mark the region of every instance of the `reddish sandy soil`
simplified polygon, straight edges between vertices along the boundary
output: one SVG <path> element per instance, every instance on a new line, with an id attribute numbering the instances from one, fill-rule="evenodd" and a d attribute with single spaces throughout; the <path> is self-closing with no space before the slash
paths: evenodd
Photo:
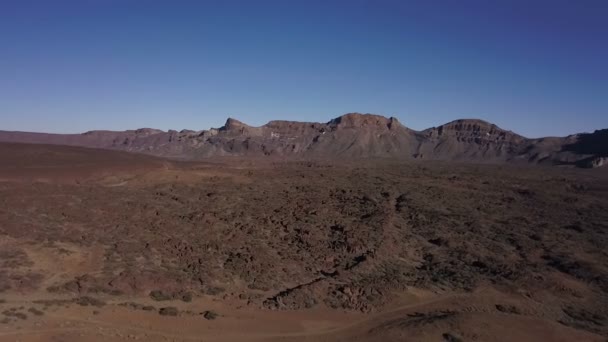
<path id="1" fill-rule="evenodd" d="M 608 328 L 608 176 L 604 169 L 588 170 L 424 162 L 400 163 L 380 159 L 338 164 L 318 161 L 274 162 L 246 159 L 217 159 L 212 163 L 178 162 L 128 153 L 48 145 L 0 144 L 0 341 L 111 341 L 134 340 L 157 341 L 607 341 Z"/>

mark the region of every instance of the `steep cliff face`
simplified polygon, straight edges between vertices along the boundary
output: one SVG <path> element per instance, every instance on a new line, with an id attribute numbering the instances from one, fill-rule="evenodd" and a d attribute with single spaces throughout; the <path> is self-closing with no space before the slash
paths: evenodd
<path id="1" fill-rule="evenodd" d="M 387 157 L 404 159 L 411 158 L 415 152 L 419 143 L 417 133 L 400 124 L 397 119 L 369 114 L 350 113 L 327 122 L 325 131 L 315 138 L 308 154 L 312 156 L 317 155 L 332 157 L 339 156 L 351 158 L 368 157 Z"/>
<path id="2" fill-rule="evenodd" d="M 566 137 L 552 137 L 536 139 L 529 139 L 485 121 L 474 119 L 457 120 L 421 131 L 414 131 L 401 124 L 397 119 L 371 114 L 349 113 L 324 123 L 275 120 L 257 128 L 230 117 L 221 128 L 200 131 L 186 130 L 169 132 L 148 128 L 118 132 L 110 131 L 91 131 L 81 134 L 54 134 L 15 132 L 0 132 L 0 141 L 69 145 L 122 150 L 176 158 L 197 159 L 218 156 L 239 156 L 295 158 L 368 158 L 385 157 L 399 159 L 453 160 L 483 162 L 518 162 L 571 165 L 594 167 L 604 165 L 608 152 L 608 130 L 600 130 L 590 134 L 577 134 Z"/>
<path id="3" fill-rule="evenodd" d="M 505 141 L 518 143 L 526 139 L 510 131 L 504 130 L 497 126 L 482 120 L 474 119 L 462 119 L 453 121 L 449 123 L 423 131 L 429 138 L 442 138 L 440 137 L 454 138 L 460 142 L 483 144 L 501 142 Z"/>
<path id="4" fill-rule="evenodd" d="M 457 160 L 474 158 L 491 161 L 500 160 L 507 160 L 517 155 L 525 143 L 527 139 L 510 131 L 505 130 L 495 125 L 482 120 L 474 119 L 463 119 L 453 121 L 443 125 L 422 131 L 423 134 L 426 139 L 422 145 L 420 151 L 421 154 L 426 155 L 434 159 L 452 159 Z"/>

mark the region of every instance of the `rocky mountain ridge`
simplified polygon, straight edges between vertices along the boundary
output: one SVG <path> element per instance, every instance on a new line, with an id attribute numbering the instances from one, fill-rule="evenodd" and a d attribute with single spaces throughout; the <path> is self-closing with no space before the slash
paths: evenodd
<path id="1" fill-rule="evenodd" d="M 275 157 L 286 158 L 384 158 L 471 161 L 478 162 L 513 162 L 597 167 L 606 164 L 608 155 L 608 129 L 562 137 L 529 139 L 485 121 L 477 119 L 461 119 L 420 131 L 409 129 L 394 118 L 371 114 L 349 113 L 324 123 L 287 121 L 276 120 L 259 127 L 250 126 L 234 118 L 229 118 L 223 127 L 199 131 L 188 130 L 176 131 L 164 131 L 150 128 L 122 131 L 91 131 L 80 134 L 56 134 L 0 131 L 0 141 L 9 142 L 56 144 L 120 150 L 181 159 L 200 159 L 219 156 Z"/>

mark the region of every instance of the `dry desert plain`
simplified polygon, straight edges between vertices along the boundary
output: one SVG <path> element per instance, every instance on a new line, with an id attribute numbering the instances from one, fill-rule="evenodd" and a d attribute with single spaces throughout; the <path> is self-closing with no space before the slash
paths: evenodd
<path id="1" fill-rule="evenodd" d="M 327 160 L 278 161 L 270 159 L 216 158 L 211 162 L 184 162 L 122 152 L 62 146 L 1 143 L 0 154 L 0 341 L 519 341 L 607 341 L 608 331 L 608 175 L 606 170 L 421 161 L 397 162 L 383 158 L 348 162 Z"/>

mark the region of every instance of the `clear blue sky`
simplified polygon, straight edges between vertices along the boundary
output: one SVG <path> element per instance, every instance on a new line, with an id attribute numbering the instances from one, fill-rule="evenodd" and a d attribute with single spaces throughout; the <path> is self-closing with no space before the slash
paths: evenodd
<path id="1" fill-rule="evenodd" d="M 130 129 L 139 127 L 204 129 L 221 126 L 228 115 L 257 126 L 273 119 L 325 121 L 347 112 L 369 112 L 398 117 L 405 125 L 418 130 L 460 118 L 481 118 L 530 137 L 566 134 L 608 127 L 608 0 L 524 0 L 318 1 L 312 0 L 256 1 L 46 0 L 0 0 L 0 129 L 54 132 L 80 132 L 92 129 Z"/>

